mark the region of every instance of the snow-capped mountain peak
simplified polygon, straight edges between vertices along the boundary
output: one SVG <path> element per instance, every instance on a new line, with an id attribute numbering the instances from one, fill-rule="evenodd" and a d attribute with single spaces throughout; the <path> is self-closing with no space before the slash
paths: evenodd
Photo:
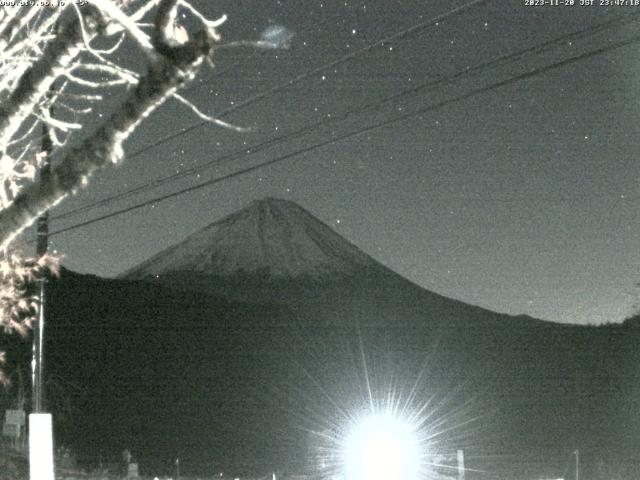
<path id="1" fill-rule="evenodd" d="M 126 273 L 123 277 L 131 279 L 167 275 L 173 273 L 191 273 L 202 275 L 227 276 L 237 274 L 257 274 L 290 278 L 305 277 L 322 278 L 334 275 L 349 275 L 362 268 L 380 266 L 377 262 L 336 233 L 330 228 L 294 202 L 275 198 L 267 198 L 253 202 L 243 209 L 224 218 L 193 234 L 180 243 L 163 251 Z"/>

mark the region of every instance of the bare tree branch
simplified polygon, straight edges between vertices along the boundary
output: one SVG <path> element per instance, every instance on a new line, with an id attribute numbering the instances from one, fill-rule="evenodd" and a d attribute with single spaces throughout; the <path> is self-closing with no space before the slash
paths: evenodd
<path id="1" fill-rule="evenodd" d="M 68 24 L 45 49 L 40 59 L 22 75 L 16 87 L 8 98 L 0 107 L 0 155 L 4 150 L 3 146 L 7 144 L 20 127 L 23 121 L 30 115 L 34 108 L 46 93 L 57 77 L 63 73 L 80 51 L 80 46 L 83 40 L 81 27 L 79 21 L 75 21 Z M 88 15 L 87 28 L 96 33 L 102 21 L 99 15 Z"/>
<path id="2" fill-rule="evenodd" d="M 175 47 L 165 47 L 163 51 L 164 55 L 152 63 L 146 75 L 142 77 L 123 103 L 112 115 L 109 119 L 79 146 L 72 150 L 52 172 L 48 181 L 26 186 L 8 207 L 0 212 L 0 248 L 5 248 L 18 232 L 30 225 L 38 215 L 50 208 L 82 185 L 95 170 L 109 164 L 118 162 L 123 157 L 122 144 L 142 121 L 181 86 L 193 78 L 204 57 L 210 53 L 215 41 L 205 34 L 197 36 L 195 40 L 186 45 Z"/>

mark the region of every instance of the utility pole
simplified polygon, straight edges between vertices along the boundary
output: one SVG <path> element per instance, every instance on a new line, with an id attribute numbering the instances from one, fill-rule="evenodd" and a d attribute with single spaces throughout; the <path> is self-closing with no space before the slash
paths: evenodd
<path id="1" fill-rule="evenodd" d="M 575 480 L 579 480 L 579 472 L 580 468 L 579 459 L 579 449 L 577 449 L 574 451 L 575 459 Z"/>
<path id="2" fill-rule="evenodd" d="M 32 366 L 32 413 L 42 413 L 44 409 L 43 373 L 44 367 L 44 334 L 46 303 L 46 294 L 47 272 L 44 272 L 38 281 L 39 306 L 37 319 L 33 331 Z M 49 180 L 51 172 L 50 157 L 53 147 L 48 125 L 42 124 L 42 151 L 45 156 L 40 171 L 40 181 L 44 182 Z M 48 210 L 37 219 L 37 232 L 36 255 L 38 259 L 47 254 L 48 248 Z"/>
<path id="3" fill-rule="evenodd" d="M 44 413 L 44 386 L 43 382 L 44 358 L 44 334 L 46 303 L 46 287 L 48 272 L 44 271 L 38 281 L 39 305 L 37 319 L 34 326 L 32 354 L 32 412 L 29 416 L 29 458 L 30 480 L 54 480 L 52 416 L 48 413 Z M 42 152 L 45 156 L 40 171 L 40 182 L 49 180 L 51 172 L 50 158 L 53 148 L 51 136 L 48 125 L 43 122 L 42 133 Z M 44 212 L 37 220 L 37 240 L 36 251 L 38 259 L 47 253 L 48 247 L 48 212 Z"/>

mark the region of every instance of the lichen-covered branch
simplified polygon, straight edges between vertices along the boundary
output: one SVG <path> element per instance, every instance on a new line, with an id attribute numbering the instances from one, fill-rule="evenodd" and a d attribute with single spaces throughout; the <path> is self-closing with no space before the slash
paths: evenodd
<path id="1" fill-rule="evenodd" d="M 54 81 L 62 74 L 80 52 L 83 40 L 82 29 L 79 21 L 73 21 L 60 30 L 53 40 L 47 45 L 38 61 L 23 73 L 16 86 L 8 97 L 0 106 L 0 154 L 4 154 L 6 146 L 14 134 L 18 131 L 22 124 L 49 90 Z M 100 17 L 96 15 L 88 15 L 89 21 L 85 22 L 91 33 L 96 33 L 100 24 Z"/>
<path id="2" fill-rule="evenodd" d="M 0 248 L 5 248 L 15 235 L 32 223 L 35 218 L 58 202 L 67 195 L 82 186 L 94 171 L 106 165 L 118 162 L 123 157 L 122 144 L 134 130 L 152 111 L 158 107 L 182 85 L 193 78 L 205 57 L 210 53 L 215 41 L 209 34 L 203 33 L 187 44 L 178 46 L 162 45 L 162 54 L 152 61 L 146 74 L 142 76 L 123 102 L 111 116 L 91 135 L 78 146 L 70 151 L 60 163 L 53 170 L 48 180 L 25 186 L 8 207 L 0 211 Z"/>

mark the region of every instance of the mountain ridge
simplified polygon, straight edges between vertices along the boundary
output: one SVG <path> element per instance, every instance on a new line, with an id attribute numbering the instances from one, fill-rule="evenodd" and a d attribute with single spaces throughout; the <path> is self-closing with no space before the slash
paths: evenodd
<path id="1" fill-rule="evenodd" d="M 380 268 L 380 264 L 357 247 L 344 239 L 325 224 L 294 202 L 270 197 L 252 202 L 246 207 L 225 217 L 190 235 L 179 243 L 163 250 L 137 266 L 123 273 L 117 278 L 130 279 L 159 276 L 179 272 L 186 272 L 224 276 L 262 273 L 275 278 L 289 278 L 304 277 L 325 278 L 332 275 L 350 275 L 362 268 Z"/>
<path id="2" fill-rule="evenodd" d="M 328 291 L 337 298 L 357 297 L 361 291 L 378 290 L 377 300 L 400 304 L 427 304 L 447 313 L 446 317 L 459 315 L 466 310 L 464 317 L 496 315 L 534 322 L 550 322 L 525 315 L 515 316 L 497 312 L 428 290 L 397 273 L 351 243 L 295 202 L 272 197 L 255 200 L 238 211 L 231 213 L 188 236 L 179 243 L 166 248 L 120 275 L 117 279 L 153 281 L 186 289 L 195 289 L 237 301 L 252 301 L 297 303 Z"/>

